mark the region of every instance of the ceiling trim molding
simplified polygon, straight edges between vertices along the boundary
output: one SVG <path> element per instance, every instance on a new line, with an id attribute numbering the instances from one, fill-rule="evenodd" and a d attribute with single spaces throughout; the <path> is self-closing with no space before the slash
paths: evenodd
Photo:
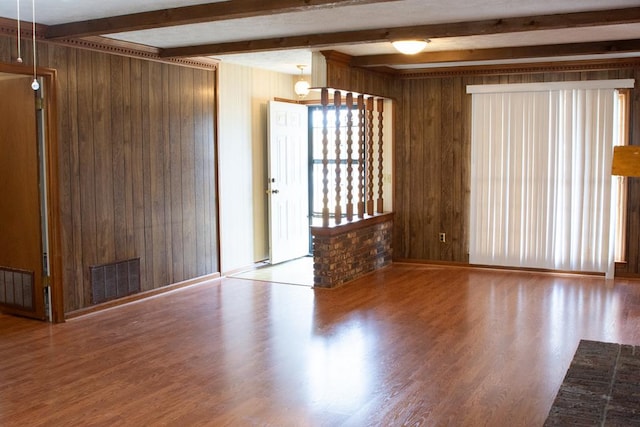
<path id="1" fill-rule="evenodd" d="M 17 21 L 6 18 L 0 17 L 0 35 L 4 35 L 13 37 L 17 37 Z M 21 29 L 20 33 L 22 38 L 32 38 L 32 22 L 21 21 Z M 47 26 L 40 24 L 36 24 L 36 40 L 43 40 L 43 34 L 46 30 Z"/>
<path id="2" fill-rule="evenodd" d="M 149 11 L 97 19 L 58 24 L 49 26 L 46 35 L 48 39 L 91 36 L 174 26 L 271 15 L 295 12 L 311 11 L 326 8 L 368 4 L 373 3 L 399 1 L 397 0 L 273 0 L 267 1 L 245 0 L 234 0 Z"/>
<path id="3" fill-rule="evenodd" d="M 640 67 L 640 58 L 622 58 L 618 59 L 587 60 L 579 61 L 567 61 L 532 63 L 514 64 L 486 65 L 433 68 L 429 68 L 406 70 L 396 70 L 395 75 L 402 80 L 416 79 L 467 76 L 496 75 L 517 74 L 526 74 L 552 72 L 568 72 L 599 71 L 616 69 L 635 68 Z"/>
<path id="4" fill-rule="evenodd" d="M 161 62 L 201 69 L 210 70 L 216 70 L 219 63 L 218 60 L 210 58 L 163 58 L 159 56 L 158 49 L 143 45 L 115 40 L 104 37 L 96 36 L 90 36 L 92 37 L 64 39 L 54 42 L 57 44 L 72 46 L 88 50 L 107 52 L 113 54 L 130 57 L 146 59 L 152 61 Z"/>
<path id="5" fill-rule="evenodd" d="M 216 70 L 220 61 L 210 58 L 163 58 L 159 56 L 157 48 L 95 36 L 81 39 L 71 39 L 47 40 L 42 36 L 47 27 L 37 23 L 36 30 L 36 38 L 39 42 L 66 46 L 70 46 L 82 49 L 104 52 L 128 57 L 137 58 L 207 70 Z M 0 17 L 0 36 L 17 37 L 17 24 L 15 21 Z M 21 29 L 21 36 L 26 39 L 32 37 L 31 24 L 23 22 Z"/>
<path id="6" fill-rule="evenodd" d="M 606 70 L 630 68 L 640 68 L 640 58 L 615 58 L 562 61 L 551 61 L 511 64 L 477 65 L 439 67 L 405 70 L 400 70 L 389 67 L 368 67 L 364 68 L 354 67 L 347 63 L 349 56 L 338 51 L 320 51 L 328 61 L 355 68 L 359 68 L 366 71 L 395 76 L 401 79 L 413 79 L 463 76 L 484 75 L 527 74 L 536 73 L 553 72 L 600 71 Z"/>
<path id="7" fill-rule="evenodd" d="M 227 54 L 316 47 L 328 47 L 344 44 L 352 44 L 390 41 L 409 38 L 423 38 L 428 39 L 448 37 L 460 37 L 478 35 L 500 34 L 544 30 L 575 28 L 636 23 L 640 23 L 640 7 L 559 14 L 496 19 L 438 24 L 326 33 L 220 43 L 167 48 L 160 50 L 161 57 L 207 56 Z"/>

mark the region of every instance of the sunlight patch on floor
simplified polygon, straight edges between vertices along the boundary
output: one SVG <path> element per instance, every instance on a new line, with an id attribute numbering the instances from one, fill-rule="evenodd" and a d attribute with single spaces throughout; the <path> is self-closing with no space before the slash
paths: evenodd
<path id="1" fill-rule="evenodd" d="M 235 274 L 229 277 L 253 280 L 299 285 L 312 287 L 314 283 L 313 270 L 313 257 L 308 256 L 274 265 L 269 265 L 252 270 Z"/>

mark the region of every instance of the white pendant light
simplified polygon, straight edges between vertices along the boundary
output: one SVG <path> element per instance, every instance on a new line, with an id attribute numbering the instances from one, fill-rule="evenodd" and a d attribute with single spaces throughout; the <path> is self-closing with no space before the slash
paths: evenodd
<path id="1" fill-rule="evenodd" d="M 303 76 L 303 71 L 306 65 L 297 65 L 297 67 L 300 71 L 300 76 L 299 80 L 295 83 L 294 87 L 294 91 L 301 100 L 308 95 L 310 91 L 310 86 L 309 82 L 305 80 Z"/>
<path id="2" fill-rule="evenodd" d="M 416 54 L 422 51 L 426 47 L 430 40 L 418 39 L 414 40 L 403 40 L 393 41 L 392 44 L 396 50 L 403 54 L 412 55 Z"/>

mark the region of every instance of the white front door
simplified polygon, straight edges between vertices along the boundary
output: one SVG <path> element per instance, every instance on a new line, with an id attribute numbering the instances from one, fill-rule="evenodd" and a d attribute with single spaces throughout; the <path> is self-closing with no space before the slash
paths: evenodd
<path id="1" fill-rule="evenodd" d="M 308 114 L 306 106 L 289 103 L 269 101 L 269 154 L 268 181 L 269 217 L 270 263 L 275 264 L 309 254 L 308 186 Z"/>

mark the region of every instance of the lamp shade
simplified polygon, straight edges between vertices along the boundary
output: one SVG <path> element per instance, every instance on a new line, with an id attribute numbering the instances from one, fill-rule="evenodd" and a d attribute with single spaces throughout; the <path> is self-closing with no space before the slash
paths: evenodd
<path id="1" fill-rule="evenodd" d="M 612 169 L 612 175 L 640 177 L 640 146 L 614 146 Z"/>
<path id="2" fill-rule="evenodd" d="M 294 86 L 294 90 L 296 94 L 300 97 L 304 97 L 308 95 L 310 91 L 310 83 L 305 80 L 301 78 L 301 79 L 296 82 Z"/>
<path id="3" fill-rule="evenodd" d="M 399 40 L 397 41 L 393 41 L 392 44 L 396 50 L 397 50 L 401 53 L 405 54 L 410 55 L 416 54 L 420 52 L 427 46 L 428 42 L 427 40 Z"/>

